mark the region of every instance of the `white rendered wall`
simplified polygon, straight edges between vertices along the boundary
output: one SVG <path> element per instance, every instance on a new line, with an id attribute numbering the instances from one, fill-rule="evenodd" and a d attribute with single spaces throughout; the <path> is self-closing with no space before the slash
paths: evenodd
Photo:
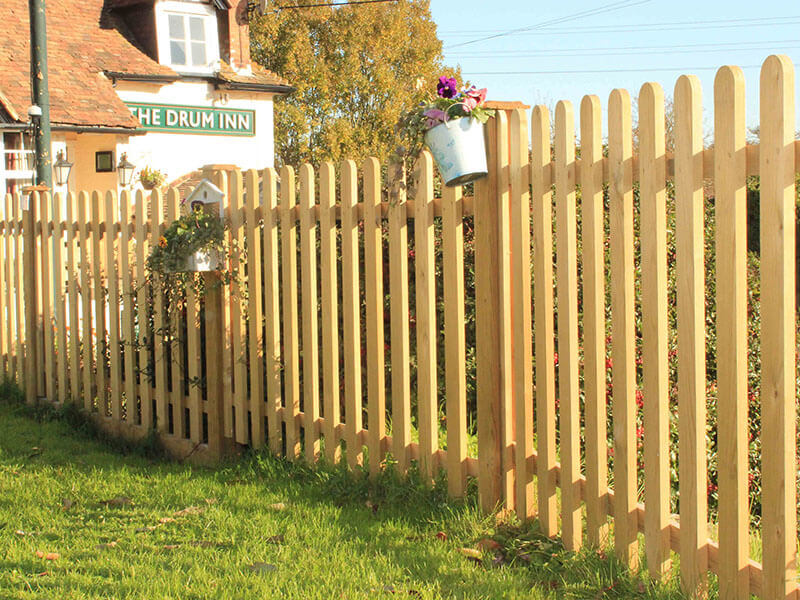
<path id="1" fill-rule="evenodd" d="M 117 157 L 123 152 L 127 152 L 129 160 L 139 168 L 146 166 L 160 170 L 166 174 L 168 182 L 208 164 L 234 164 L 243 169 L 261 169 L 274 166 L 273 105 L 272 94 L 235 91 L 215 90 L 213 85 L 203 81 L 193 82 L 181 82 L 160 86 L 150 83 L 124 82 L 119 80 L 116 90 L 121 99 L 128 102 L 255 110 L 255 133 L 254 137 L 180 133 L 150 132 L 140 136 L 130 136 L 127 143 L 117 145 Z"/>

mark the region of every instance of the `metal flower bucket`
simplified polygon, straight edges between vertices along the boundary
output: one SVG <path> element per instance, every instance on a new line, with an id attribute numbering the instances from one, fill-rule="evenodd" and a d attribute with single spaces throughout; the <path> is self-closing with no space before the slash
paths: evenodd
<path id="1" fill-rule="evenodd" d="M 462 185 L 488 175 L 487 162 L 484 138 L 484 124 L 474 118 L 462 117 L 445 122 L 432 128 L 426 132 L 424 139 L 436 162 L 442 177 L 446 185 L 452 187 Z"/>
<path id="2" fill-rule="evenodd" d="M 201 272 L 216 271 L 220 269 L 220 252 L 215 248 L 200 249 L 187 257 L 185 263 L 184 268 L 180 271 L 187 272 Z"/>

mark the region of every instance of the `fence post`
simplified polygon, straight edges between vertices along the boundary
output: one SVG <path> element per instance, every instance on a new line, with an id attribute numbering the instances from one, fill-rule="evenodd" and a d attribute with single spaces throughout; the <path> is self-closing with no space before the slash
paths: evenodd
<path id="1" fill-rule="evenodd" d="M 24 385 L 26 402 L 30 404 L 36 403 L 37 395 L 37 350 L 38 320 L 36 296 L 36 240 L 34 224 L 34 208 L 39 200 L 39 193 L 30 188 L 23 189 L 23 195 L 28 194 L 27 202 L 23 202 L 22 220 L 23 230 L 23 258 L 25 279 L 23 283 L 24 293 L 25 334 L 26 341 Z"/>
<path id="2" fill-rule="evenodd" d="M 502 407 L 501 349 L 500 329 L 502 325 L 502 318 L 499 273 L 500 255 L 499 239 L 501 207 L 497 201 L 498 172 L 496 166 L 497 117 L 487 123 L 489 173 L 487 178 L 476 181 L 474 210 L 475 234 L 476 351 L 477 367 L 477 390 L 479 493 L 481 507 L 486 511 L 494 510 L 502 498 L 502 466 L 501 429 Z"/>

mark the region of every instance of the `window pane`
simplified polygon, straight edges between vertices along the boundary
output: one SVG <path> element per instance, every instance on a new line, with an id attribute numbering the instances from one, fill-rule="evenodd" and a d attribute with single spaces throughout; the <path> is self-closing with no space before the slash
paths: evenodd
<path id="1" fill-rule="evenodd" d="M 207 64 L 206 57 L 205 44 L 201 42 L 194 42 L 191 44 L 192 50 L 192 64 L 196 66 L 203 66 Z"/>
<path id="2" fill-rule="evenodd" d="M 190 27 L 190 37 L 192 41 L 197 42 L 205 42 L 204 20 L 199 17 L 189 17 Z"/>
<path id="3" fill-rule="evenodd" d="M 182 42 L 170 41 L 170 51 L 171 63 L 177 65 L 186 65 L 186 57 L 185 44 Z"/>
<path id="4" fill-rule="evenodd" d="M 181 40 L 185 39 L 184 17 L 177 15 L 169 15 L 169 35 L 171 39 L 176 39 Z"/>

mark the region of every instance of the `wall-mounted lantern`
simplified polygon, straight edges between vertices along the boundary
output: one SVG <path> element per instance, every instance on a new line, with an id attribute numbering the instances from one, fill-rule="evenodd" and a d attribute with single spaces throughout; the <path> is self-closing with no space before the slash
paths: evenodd
<path id="1" fill-rule="evenodd" d="M 129 162 L 127 158 L 127 154 L 123 153 L 120 158 L 120 162 L 117 166 L 119 181 L 121 187 L 127 187 L 131 183 L 134 170 L 135 170 L 135 165 Z"/>
<path id="2" fill-rule="evenodd" d="M 68 182 L 73 164 L 65 159 L 63 151 L 58 151 L 57 159 L 53 166 L 55 175 L 56 183 L 59 186 L 65 186 Z"/>

